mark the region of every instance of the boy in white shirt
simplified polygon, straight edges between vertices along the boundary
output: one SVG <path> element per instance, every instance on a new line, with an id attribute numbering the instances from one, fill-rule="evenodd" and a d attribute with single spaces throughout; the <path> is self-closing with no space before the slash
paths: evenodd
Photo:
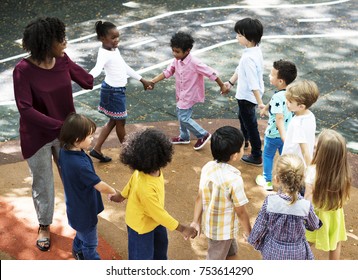
<path id="1" fill-rule="evenodd" d="M 251 155 L 245 155 L 240 159 L 244 162 L 256 166 L 262 166 L 262 156 L 261 143 L 256 114 L 256 107 L 262 110 L 265 106 L 262 101 L 262 96 L 264 92 L 263 71 L 263 56 L 259 45 L 263 32 L 263 26 L 259 20 L 250 18 L 245 18 L 237 21 L 234 28 L 236 33 L 239 44 L 245 47 L 241 58 L 235 72 L 225 85 L 229 88 L 238 80 L 238 84 L 235 96 L 238 102 L 238 117 L 240 121 L 241 129 L 245 138 L 245 148 L 247 148 L 250 141 L 251 147 Z"/>
<path id="2" fill-rule="evenodd" d="M 306 166 L 310 165 L 313 155 L 315 143 L 316 120 L 314 114 L 309 109 L 317 100 L 319 96 L 319 91 L 315 82 L 307 80 L 301 80 L 299 81 L 295 81 L 286 88 L 286 97 L 288 109 L 295 114 L 288 127 L 284 144 L 282 154 L 297 154 L 302 158 Z"/>

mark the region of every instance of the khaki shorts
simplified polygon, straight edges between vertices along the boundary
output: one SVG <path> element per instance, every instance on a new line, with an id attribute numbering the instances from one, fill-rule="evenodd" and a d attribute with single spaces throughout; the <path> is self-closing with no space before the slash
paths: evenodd
<path id="1" fill-rule="evenodd" d="M 208 253 L 206 259 L 209 260 L 225 260 L 228 256 L 232 256 L 236 254 L 238 249 L 236 239 L 222 240 L 216 240 L 208 239 Z"/>

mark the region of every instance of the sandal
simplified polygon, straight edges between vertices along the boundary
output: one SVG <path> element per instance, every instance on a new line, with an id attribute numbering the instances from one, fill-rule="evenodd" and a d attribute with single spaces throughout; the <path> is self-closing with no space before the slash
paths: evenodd
<path id="1" fill-rule="evenodd" d="M 104 156 L 104 155 L 99 153 L 93 149 L 90 151 L 90 155 L 95 158 L 99 160 L 101 161 L 99 162 L 108 162 L 112 160 L 110 157 Z"/>
<path id="2" fill-rule="evenodd" d="M 39 250 L 43 251 L 47 251 L 49 250 L 51 245 L 51 241 L 49 237 L 42 237 L 44 238 L 40 238 L 36 241 L 36 245 Z M 40 232 L 41 231 L 45 231 L 49 232 L 49 225 L 42 225 L 40 224 L 38 231 L 38 235 Z"/>

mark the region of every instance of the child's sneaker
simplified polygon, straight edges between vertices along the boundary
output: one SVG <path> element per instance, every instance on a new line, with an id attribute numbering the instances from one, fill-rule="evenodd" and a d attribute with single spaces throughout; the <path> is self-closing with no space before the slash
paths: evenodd
<path id="1" fill-rule="evenodd" d="M 255 180 L 256 184 L 262 187 L 267 191 L 272 191 L 273 189 L 273 187 L 272 182 L 267 182 L 263 176 L 264 175 L 258 175 Z"/>
<path id="2" fill-rule="evenodd" d="M 212 134 L 208 133 L 202 138 L 197 140 L 196 144 L 194 146 L 194 150 L 198 150 L 204 147 L 207 142 L 211 139 L 211 135 Z"/>
<path id="3" fill-rule="evenodd" d="M 190 140 L 184 140 L 180 138 L 180 136 L 176 137 L 175 137 L 171 139 L 171 143 L 175 145 L 176 144 L 190 144 Z"/>

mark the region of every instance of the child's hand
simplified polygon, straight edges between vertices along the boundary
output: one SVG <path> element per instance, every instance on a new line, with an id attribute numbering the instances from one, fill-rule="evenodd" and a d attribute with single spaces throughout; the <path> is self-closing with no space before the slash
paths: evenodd
<path id="1" fill-rule="evenodd" d="M 178 232 L 179 230 L 183 236 L 185 240 L 188 240 L 188 238 L 192 238 L 192 239 L 196 237 L 197 235 L 197 230 L 195 228 L 179 224 L 177 228 Z"/>
<path id="2" fill-rule="evenodd" d="M 150 90 L 154 89 L 154 83 L 152 81 L 148 81 L 142 78 L 140 81 L 142 82 L 144 89 L 145 90 Z"/>
<path id="3" fill-rule="evenodd" d="M 225 82 L 221 88 L 221 94 L 223 95 L 228 94 L 232 86 L 231 85 L 229 82 Z"/>
<path id="4" fill-rule="evenodd" d="M 262 104 L 258 104 L 258 107 L 260 110 L 265 109 L 265 104 L 261 103 Z"/>
<path id="5" fill-rule="evenodd" d="M 125 199 L 119 192 L 115 194 L 110 194 L 109 193 L 108 198 L 110 201 L 120 203 L 124 201 Z"/>
<path id="6" fill-rule="evenodd" d="M 267 113 L 266 108 L 265 106 L 264 108 L 260 110 L 260 117 L 262 118 L 268 115 L 268 111 Z"/>
<path id="7" fill-rule="evenodd" d="M 196 228 L 194 229 L 197 231 L 197 235 L 200 236 L 201 232 L 201 225 L 195 222 L 192 222 L 190 225 L 190 227 Z"/>

